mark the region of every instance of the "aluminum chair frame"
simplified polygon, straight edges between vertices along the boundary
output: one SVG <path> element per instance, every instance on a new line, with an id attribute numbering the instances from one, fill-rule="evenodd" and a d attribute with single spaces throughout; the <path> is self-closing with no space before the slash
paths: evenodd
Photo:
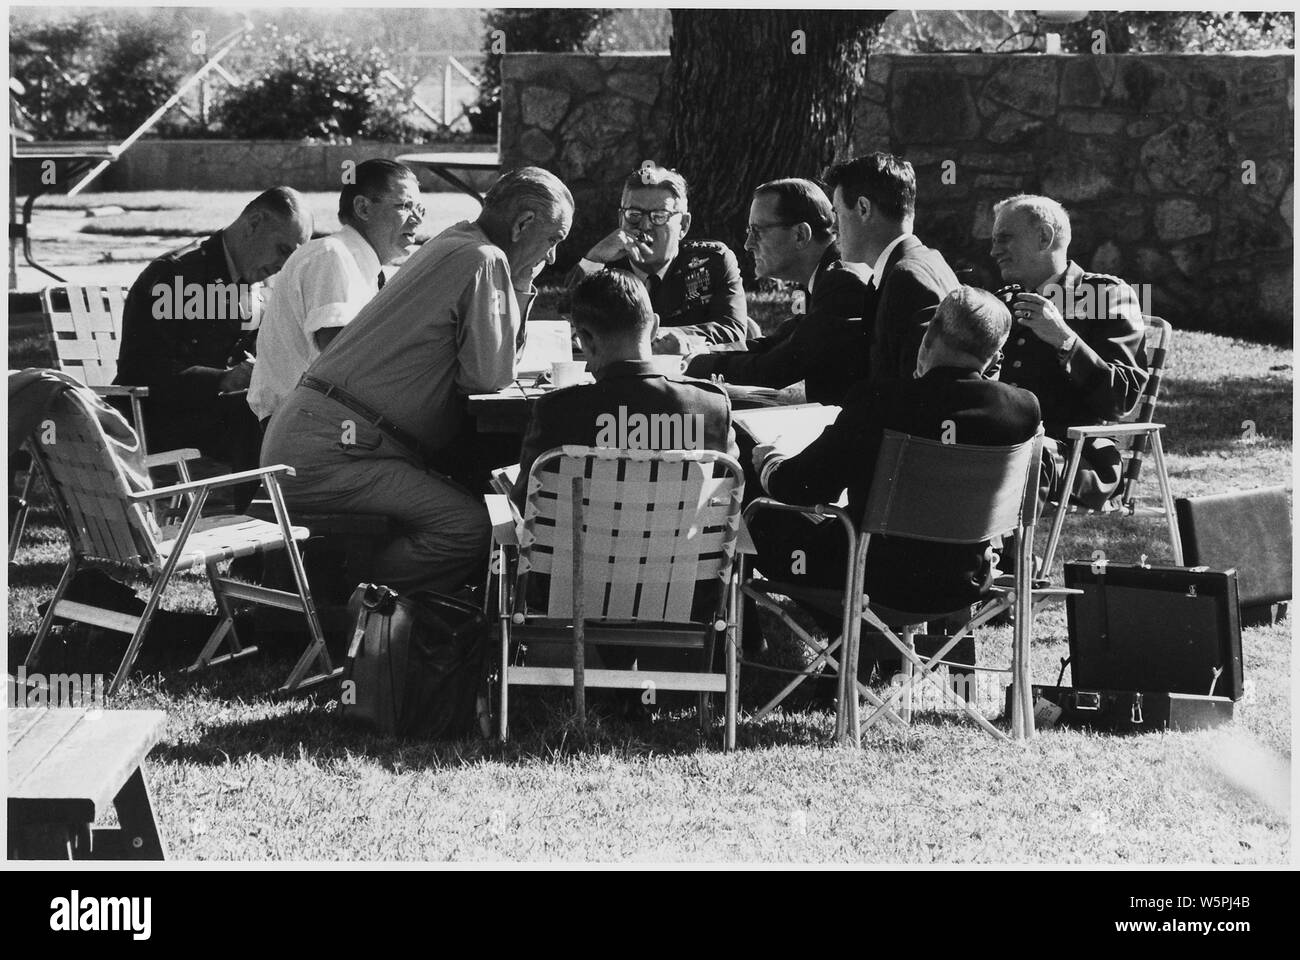
<path id="1" fill-rule="evenodd" d="M 92 285 L 63 284 L 47 286 L 41 290 L 40 299 L 52 350 L 60 371 L 85 385 L 98 396 L 126 398 L 131 408 L 131 421 L 147 455 L 141 399 L 149 395 L 148 387 L 114 385 L 123 324 L 124 306 L 127 290 L 119 285 Z M 29 468 L 24 478 L 10 534 L 8 560 L 15 558 L 28 519 L 30 494 L 36 470 Z M 55 302 L 56 294 L 62 292 L 68 299 L 68 310 L 59 309 Z M 182 472 L 181 481 L 189 481 L 188 473 Z"/>
<path id="2" fill-rule="evenodd" d="M 1015 610 L 1010 671 L 1013 691 L 1011 723 L 1012 739 L 1029 739 L 1034 735 L 1029 655 L 1035 590 L 1030 568 L 1032 536 L 1037 515 L 1037 493 L 1043 432 L 1041 426 L 1032 438 L 1014 446 L 947 444 L 890 430 L 885 430 L 854 558 L 854 595 L 861 598 L 861 613 L 851 633 L 845 674 L 856 677 L 863 620 L 881 632 L 904 657 L 905 677 L 865 721 L 859 724 L 857 696 L 850 697 L 846 708 L 848 735 L 857 746 L 861 732 L 879 720 L 920 681 L 930 681 L 983 729 L 999 740 L 1010 739 L 964 698 L 940 682 L 934 672 L 952 648 L 966 636 L 1005 610 Z M 927 660 L 917 656 L 912 639 L 925 623 L 954 611 L 886 611 L 871 602 L 865 590 L 865 570 L 873 534 L 933 542 L 972 544 L 1014 533 L 1018 552 L 1015 576 L 990 584 L 974 615 Z M 937 478 L 962 485 L 961 496 L 932 491 Z M 975 665 L 975 670 L 1009 670 Z M 900 638 L 892 629 L 901 626 L 905 635 Z"/>
<path id="3" fill-rule="evenodd" d="M 741 531 L 742 470 L 732 457 L 712 450 L 668 451 L 625 450 L 566 445 L 541 454 L 528 476 L 528 494 L 522 519 L 495 524 L 492 574 L 496 576 L 500 648 L 499 737 L 505 742 L 509 729 L 508 693 L 511 685 L 574 687 L 575 710 L 582 719 L 585 687 L 672 690 L 701 693 L 700 726 L 710 726 L 707 698 L 712 692 L 725 694 L 724 750 L 734 750 L 738 696 L 738 552 L 745 548 Z M 701 650 L 706 662 L 704 670 L 585 669 L 587 643 Z M 512 647 L 523 641 L 562 637 L 572 635 L 573 667 L 513 666 Z M 690 612 L 699 584 L 715 581 L 720 589 L 710 622 L 693 620 Z M 528 612 L 528 581 L 532 573 L 550 576 L 544 612 Z M 712 671 L 713 645 L 720 636 L 725 644 L 725 672 Z M 513 575 L 499 552 L 517 538 L 517 561 Z M 488 500 L 500 516 L 502 496 Z"/>
<path id="4" fill-rule="evenodd" d="M 1164 425 L 1153 420 L 1172 335 L 1172 326 L 1161 317 L 1143 316 L 1146 332 L 1144 343 L 1148 357 L 1148 381 L 1133 411 L 1115 423 L 1069 427 L 1066 432 L 1070 448 L 1063 488 L 1066 492 L 1064 502 L 1055 504 L 1055 513 L 1043 557 L 1036 570 L 1038 577 L 1050 574 L 1067 514 L 1082 509 L 1068 504 L 1080 466 L 1085 442 L 1091 438 L 1129 439 L 1129 447 L 1124 456 L 1124 470 L 1120 488 L 1110 501 L 1120 503 L 1120 512 L 1130 516 L 1137 514 L 1135 489 L 1146 450 L 1150 448 L 1154 459 L 1163 511 L 1168 529 L 1174 565 L 1181 566 L 1184 560 L 1177 520 L 1162 443 Z"/>
<path id="5" fill-rule="evenodd" d="M 104 429 L 93 396 L 72 389 L 59 396 L 51 410 L 56 439 L 47 446 L 34 437 L 27 442 L 69 536 L 69 559 L 25 661 L 32 668 L 57 617 L 129 634 L 131 639 L 106 693 L 115 695 L 128 676 L 166 588 L 175 572 L 202 567 L 209 578 L 221 619 L 189 670 L 237 659 L 257 651 L 240 643 L 231 601 L 242 600 L 302 612 L 311 640 L 279 691 L 284 694 L 342 675 L 331 663 L 296 543 L 310 536 L 306 528 L 292 527 L 276 476 L 293 473 L 291 466 L 277 465 L 153 489 L 147 468 L 196 456 L 198 451 L 175 451 L 142 459 L 143 472 L 131 475 Z M 150 578 L 151 584 L 144 610 L 136 616 L 63 599 L 78 569 L 104 560 Z M 263 480 L 277 519 L 274 524 L 243 517 L 202 518 L 202 508 L 211 489 L 255 480 Z M 276 590 L 222 577 L 217 567 L 224 561 L 273 549 L 286 549 L 295 581 L 296 592 Z M 164 498 L 179 498 L 188 503 L 178 529 L 160 527 L 149 505 Z M 308 671 L 318 663 L 322 671 L 308 678 Z M 217 656 L 223 644 L 229 651 Z"/>

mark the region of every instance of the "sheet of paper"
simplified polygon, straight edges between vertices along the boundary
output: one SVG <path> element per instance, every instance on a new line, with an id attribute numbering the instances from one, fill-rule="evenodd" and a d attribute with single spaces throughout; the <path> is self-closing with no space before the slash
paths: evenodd
<path id="1" fill-rule="evenodd" d="M 527 336 L 524 348 L 517 360 L 516 375 L 522 377 L 528 375 L 535 376 L 543 372 L 551 372 L 553 362 L 573 360 L 571 324 L 563 320 L 536 320 L 527 322 Z"/>
<path id="2" fill-rule="evenodd" d="M 797 404 L 749 410 L 733 411 L 733 422 L 742 429 L 758 444 L 770 443 L 779 437 L 784 438 L 792 454 L 800 452 L 815 440 L 836 418 L 841 410 L 838 406 L 817 404 Z"/>

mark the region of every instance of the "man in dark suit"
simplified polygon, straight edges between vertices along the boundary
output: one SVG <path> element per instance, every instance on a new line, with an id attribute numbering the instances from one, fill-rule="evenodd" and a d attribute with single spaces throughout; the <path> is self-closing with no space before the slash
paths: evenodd
<path id="1" fill-rule="evenodd" d="M 564 388 L 538 398 L 522 444 L 519 479 L 514 490 L 515 500 L 522 505 L 526 493 L 528 472 L 540 453 L 565 444 L 642 449 L 711 449 L 737 456 L 728 397 L 722 388 L 706 381 L 667 377 L 657 371 L 651 361 L 656 324 L 644 286 L 629 272 L 607 269 L 584 278 L 573 291 L 573 321 L 595 383 Z"/>
<path id="2" fill-rule="evenodd" d="M 116 383 L 147 386 L 150 394 L 142 403 L 149 448 L 155 450 L 191 447 L 238 470 L 257 466 L 261 430 L 242 393 L 250 383 L 260 282 L 278 272 L 288 257 L 311 237 L 312 219 L 300 194 L 290 188 L 276 187 L 252 200 L 231 225 L 199 243 L 156 259 L 141 273 L 126 297 Z"/>
<path id="3" fill-rule="evenodd" d="M 860 525 L 869 495 L 884 429 L 941 441 L 946 434 L 962 444 L 1011 446 L 1031 439 L 1040 424 L 1039 404 L 1031 392 L 983 377 L 1008 335 L 1010 316 L 1006 306 L 988 292 L 961 285 L 942 301 L 924 335 L 913 378 L 863 382 L 852 388 L 836 421 L 803 451 L 788 457 L 779 444 L 758 445 L 753 460 L 765 490 L 776 499 L 795 504 L 834 502 L 847 488 L 849 515 Z M 874 601 L 896 609 L 922 612 L 955 610 L 978 599 L 992 570 L 990 545 L 956 545 L 873 536 L 866 568 L 866 589 Z M 758 566 L 771 578 L 842 589 L 847 560 L 843 534 L 833 523 L 812 524 L 801 516 L 762 512 L 750 529 L 759 550 Z M 793 551 L 803 550 L 807 573 L 791 575 Z"/>
<path id="4" fill-rule="evenodd" d="M 750 210 L 746 249 L 753 252 L 757 276 L 797 283 L 794 314 L 769 336 L 746 341 L 746 350 L 695 354 L 687 364 L 687 373 L 699 377 L 719 375 L 728 383 L 782 388 L 803 380 L 809 402 L 838 404 L 853 382 L 868 376 L 871 300 L 861 267 L 844 263 L 834 239 L 834 210 L 822 187 L 806 179 L 786 179 L 767 182 L 755 190 Z"/>
<path id="5" fill-rule="evenodd" d="M 991 252 L 1006 282 L 1021 286 L 1012 303 L 1014 326 L 1001 363 L 1000 380 L 1032 390 L 1042 406 L 1045 432 L 1044 463 L 1049 497 L 1059 500 L 1063 493 L 1067 428 L 1117 419 L 1135 407 L 1148 380 L 1143 342 L 1145 330 L 1140 301 L 1134 289 L 1115 276 L 1086 272 L 1067 255 L 1071 234 L 1069 217 L 1059 203 L 1046 197 L 1019 194 L 996 204 Z M 1086 441 L 1072 497 L 1084 506 L 1097 510 L 1117 491 L 1121 478 L 1121 452 L 1113 440 L 1092 438 Z"/>
<path id="6" fill-rule="evenodd" d="M 892 155 L 876 152 L 833 165 L 823 177 L 831 191 L 837 217 L 840 247 L 844 259 L 872 265 L 871 286 L 876 297 L 870 351 L 870 376 L 875 379 L 911 376 L 925 328 L 939 302 L 959 285 L 957 277 L 939 252 L 927 247 L 913 234 L 916 192 L 915 175 L 911 164 Z"/>
<path id="7" fill-rule="evenodd" d="M 748 330 L 747 307 L 736 257 L 725 244 L 714 241 L 683 241 L 691 225 L 686 182 L 678 172 L 648 164 L 628 177 L 623 187 L 618 226 L 592 248 L 570 272 L 566 282 L 571 289 L 579 280 L 608 266 L 631 272 L 647 286 L 653 311 L 659 318 L 660 332 L 652 345 L 655 354 L 686 355 L 711 344 L 740 343 Z"/>

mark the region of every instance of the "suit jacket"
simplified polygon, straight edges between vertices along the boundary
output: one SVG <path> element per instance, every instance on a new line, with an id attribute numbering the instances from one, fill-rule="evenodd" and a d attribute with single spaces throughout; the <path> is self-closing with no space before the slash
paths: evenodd
<path id="1" fill-rule="evenodd" d="M 688 379 L 670 379 L 657 372 L 649 362 L 623 361 L 609 364 L 596 375 L 596 383 L 563 388 L 537 398 L 520 452 L 520 476 L 512 494 L 518 504 L 524 503 L 528 473 L 540 453 L 565 444 L 621 447 L 629 445 L 647 449 L 670 449 L 655 441 L 654 430 L 639 437 L 618 427 L 634 414 L 676 414 L 699 419 L 675 421 L 682 425 L 682 438 L 694 449 L 709 449 L 738 456 L 731 420 L 730 402 L 724 389 L 712 383 Z M 620 432 L 631 436 L 633 444 L 624 444 Z M 670 438 L 659 435 L 660 442 Z"/>
<path id="2" fill-rule="evenodd" d="M 680 245 L 678 254 L 668 266 L 658 287 L 651 295 L 651 304 L 663 328 L 676 328 L 684 333 L 702 336 L 710 343 L 735 343 L 745 340 L 748 327 L 747 306 L 737 260 L 733 252 L 724 243 L 702 240 L 684 240 Z M 578 264 L 568 274 L 567 283 L 571 288 L 586 275 Z M 606 266 L 632 272 L 632 265 L 627 256 L 611 262 Z"/>
<path id="3" fill-rule="evenodd" d="M 829 245 L 814 274 L 806 313 L 790 316 L 772 335 L 747 341 L 745 352 L 724 352 L 696 355 L 686 371 L 697 378 L 719 373 L 729 383 L 780 388 L 805 380 L 808 401 L 837 405 L 854 381 L 868 377 L 871 327 L 874 294 L 860 275 L 840 260 L 836 244 Z"/>
<path id="4" fill-rule="evenodd" d="M 1038 402 L 1030 392 L 982 377 L 977 371 L 937 367 L 918 379 L 873 381 L 856 384 L 844 400 L 839 417 L 806 450 L 780 464 L 768 479 L 771 494 L 784 502 L 803 504 L 834 501 L 847 486 L 850 516 L 861 525 L 885 428 L 931 439 L 943 440 L 944 422 L 952 420 L 959 443 L 1014 446 L 1034 436 L 1040 421 Z M 984 582 L 986 545 L 958 545 L 905 540 L 897 537 L 873 536 L 867 560 L 866 585 L 872 599 L 895 609 L 920 612 L 947 612 L 977 600 Z"/>
<path id="5" fill-rule="evenodd" d="M 116 383 L 150 387 L 149 406 L 161 410 L 173 407 L 203 408 L 213 402 L 219 390 L 218 382 L 229 366 L 241 359 L 243 351 L 255 338 L 245 330 L 238 309 L 230 309 L 229 297 L 207 293 L 217 284 L 228 285 L 232 282 L 222 244 L 223 230 L 201 242 L 168 254 L 150 263 L 133 284 L 126 298 Z M 195 284 L 203 293 L 203 315 L 186 318 L 184 298 L 175 297 L 176 290 L 192 289 Z M 210 303 L 218 308 L 214 316 L 206 311 Z"/>
<path id="6" fill-rule="evenodd" d="M 908 236 L 894 248 L 880 276 L 875 279 L 876 309 L 870 352 L 871 379 L 911 378 L 915 369 L 917 354 L 929 321 L 941 300 L 960 285 L 957 277 L 939 252 L 923 245 L 916 237 Z"/>
<path id="7" fill-rule="evenodd" d="M 1068 427 L 1093 424 L 1119 418 L 1135 406 L 1148 379 L 1143 343 L 1145 332 L 1139 300 L 1132 288 L 1115 276 L 1086 272 L 1072 260 L 1061 279 L 1048 292 L 1057 304 L 1069 326 L 1079 337 L 1065 358 L 1023 326 L 1015 323 L 1003 352 L 999 379 L 1034 392 L 1042 408 L 1045 433 L 1063 441 Z"/>

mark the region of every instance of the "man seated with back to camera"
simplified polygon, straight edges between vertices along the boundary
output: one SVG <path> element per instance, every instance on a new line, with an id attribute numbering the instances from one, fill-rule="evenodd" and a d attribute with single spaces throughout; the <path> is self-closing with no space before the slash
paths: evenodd
<path id="1" fill-rule="evenodd" d="M 565 444 L 605 447 L 652 449 L 711 449 L 736 457 L 738 453 L 731 424 L 729 398 L 721 387 L 703 380 L 664 376 L 652 361 L 654 340 L 659 327 L 645 288 L 630 272 L 609 268 L 585 277 L 572 292 L 573 324 L 595 383 L 571 386 L 541 396 L 534 402 L 520 457 L 520 476 L 512 493 L 521 507 L 526 496 L 528 472 L 540 453 Z M 635 414 L 642 414 L 658 429 L 619 430 Z M 671 419 L 650 421 L 665 415 Z"/>
<path id="2" fill-rule="evenodd" d="M 573 324 L 596 383 L 571 386 L 541 396 L 535 401 L 520 455 L 520 472 L 512 497 L 521 508 L 525 504 L 529 471 L 541 453 L 566 444 L 627 449 L 707 449 L 738 456 L 727 392 L 711 382 L 662 374 L 651 361 L 657 322 L 644 285 L 628 271 L 606 269 L 582 279 L 572 293 Z M 598 654 L 609 667 L 628 667 L 635 658 L 640 668 L 690 669 L 693 651 L 604 648 Z M 709 620 L 718 596 L 702 589 L 696 596 L 693 613 L 695 620 Z M 540 583 L 529 587 L 530 602 L 542 603 L 546 588 Z"/>
<path id="3" fill-rule="evenodd" d="M 914 378 L 861 382 L 848 392 L 836 421 L 803 451 L 790 457 L 778 442 L 755 447 L 753 462 L 765 492 L 783 502 L 808 505 L 834 502 L 848 489 L 848 512 L 856 527 L 862 522 L 885 429 L 941 441 L 947 432 L 962 444 L 1010 446 L 1032 439 L 1040 423 L 1039 403 L 1031 392 L 984 377 L 1007 338 L 1012 319 L 1006 306 L 991 293 L 963 285 L 943 299 L 928 326 L 919 350 Z M 989 544 L 957 545 L 873 536 L 866 566 L 866 591 L 873 601 L 896 610 L 922 612 L 955 610 L 978 601 L 993 573 L 993 554 Z M 759 553 L 755 564 L 771 580 L 842 590 L 848 561 L 844 531 L 837 522 L 812 523 L 798 514 L 760 511 L 750 529 Z M 817 617 L 832 634 L 839 630 L 838 612 L 833 618 Z M 792 573 L 794 553 L 801 550 L 807 569 Z"/>

